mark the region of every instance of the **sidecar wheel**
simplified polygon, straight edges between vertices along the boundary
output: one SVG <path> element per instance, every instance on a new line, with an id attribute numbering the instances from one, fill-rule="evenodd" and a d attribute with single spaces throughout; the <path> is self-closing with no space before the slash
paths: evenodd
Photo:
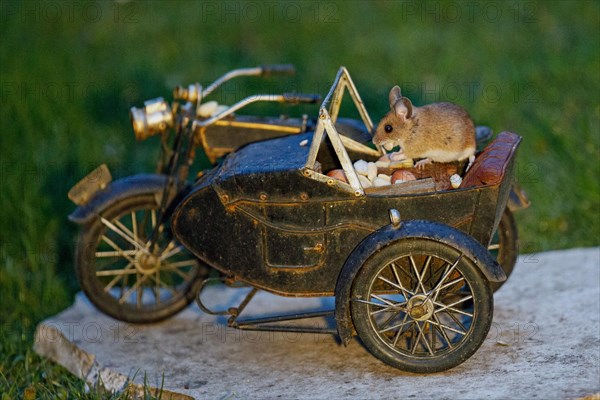
<path id="1" fill-rule="evenodd" d="M 491 283 L 493 292 L 496 292 L 509 278 L 515 266 L 519 250 L 518 247 L 518 230 L 512 212 L 506 207 L 502 216 L 497 230 L 492 238 L 491 242 L 488 249 L 502 267 L 508 279 L 502 282 L 495 282 Z"/>
<path id="2" fill-rule="evenodd" d="M 405 371 L 417 373 L 429 373 L 443 371 L 456 366 L 468 359 L 482 344 L 490 328 L 493 312 L 493 294 L 488 281 L 474 262 L 459 248 L 430 239 L 410 237 L 399 240 L 381 249 L 366 261 L 353 282 L 351 293 L 351 313 L 354 326 L 362 342 L 373 355 L 388 364 Z"/>
<path id="3" fill-rule="evenodd" d="M 183 309 L 193 300 L 201 282 L 206 275 L 207 268 L 172 237 L 168 224 L 161 227 L 157 244 L 151 248 L 147 245 L 148 239 L 156 223 L 156 213 L 158 206 L 153 193 L 125 198 L 108 207 L 103 213 L 82 228 L 76 252 L 76 273 L 82 289 L 93 304 L 103 312 L 119 320 L 135 323 L 145 323 L 158 321 L 169 317 Z"/>

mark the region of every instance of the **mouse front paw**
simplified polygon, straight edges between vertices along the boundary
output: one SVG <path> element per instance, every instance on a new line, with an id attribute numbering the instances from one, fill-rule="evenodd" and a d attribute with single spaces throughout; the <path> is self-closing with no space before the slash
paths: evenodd
<path id="1" fill-rule="evenodd" d="M 415 163 L 415 166 L 416 168 L 421 170 L 425 168 L 425 166 L 432 163 L 432 160 L 428 158 L 425 158 Z"/>

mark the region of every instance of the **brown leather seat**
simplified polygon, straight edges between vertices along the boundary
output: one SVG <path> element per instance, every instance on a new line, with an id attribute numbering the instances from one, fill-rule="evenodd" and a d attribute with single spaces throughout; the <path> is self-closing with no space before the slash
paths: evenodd
<path id="1" fill-rule="evenodd" d="M 460 187 L 463 188 L 468 188 L 487 185 L 495 185 L 501 183 L 508 165 L 521 140 L 521 137 L 511 132 L 502 132 L 497 136 L 495 140 L 486 147 L 477 157 L 473 165 L 466 174 Z"/>

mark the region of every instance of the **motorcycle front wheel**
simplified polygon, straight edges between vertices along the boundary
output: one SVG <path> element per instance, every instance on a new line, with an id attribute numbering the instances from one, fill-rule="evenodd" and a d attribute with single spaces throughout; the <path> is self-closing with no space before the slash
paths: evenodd
<path id="1" fill-rule="evenodd" d="M 172 235 L 168 223 L 162 224 L 158 229 L 158 238 L 151 243 L 149 239 L 156 226 L 158 205 L 154 193 L 133 195 L 117 201 L 108 207 L 96 218 L 84 226 L 80 234 L 76 254 L 76 273 L 82 289 L 89 299 L 98 309 L 114 318 L 131 323 L 148 323 L 165 319 L 182 310 L 194 299 L 202 280 L 206 277 L 208 268 L 178 242 Z"/>

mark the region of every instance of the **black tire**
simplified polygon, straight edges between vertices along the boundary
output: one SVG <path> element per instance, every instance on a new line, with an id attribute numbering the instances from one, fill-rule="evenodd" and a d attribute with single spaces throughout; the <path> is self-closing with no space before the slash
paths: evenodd
<path id="1" fill-rule="evenodd" d="M 446 370 L 456 366 L 468 359 L 481 345 L 487 336 L 493 316 L 493 295 L 488 281 L 473 261 L 460 249 L 431 239 L 410 237 L 398 240 L 376 252 L 366 261 L 354 280 L 351 292 L 351 313 L 354 326 L 362 342 L 373 355 L 391 366 L 413 373 L 432 373 Z M 419 285 L 417 270 L 423 281 Z"/>
<path id="2" fill-rule="evenodd" d="M 118 201 L 106 208 L 100 216 L 84 226 L 80 234 L 76 252 L 76 271 L 80 286 L 89 299 L 98 309 L 114 318 L 131 323 L 148 323 L 165 319 L 175 314 L 184 308 L 194 299 L 200 285 L 207 272 L 207 267 L 172 239 L 169 227 L 165 224 L 159 235 L 158 244 L 151 249 L 143 249 L 153 225 L 158 207 L 155 194 L 133 195 Z M 139 245 L 135 245 L 117 232 L 123 233 Z M 130 286 L 130 276 L 134 280 Z M 161 256 L 166 257 L 159 262 Z"/>
<path id="3" fill-rule="evenodd" d="M 508 280 L 515 266 L 519 250 L 518 247 L 518 230 L 512 213 L 507 207 L 503 213 L 498 228 L 493 237 L 488 249 L 502 267 L 506 275 Z M 495 293 L 505 282 L 491 282 L 492 289 Z"/>

